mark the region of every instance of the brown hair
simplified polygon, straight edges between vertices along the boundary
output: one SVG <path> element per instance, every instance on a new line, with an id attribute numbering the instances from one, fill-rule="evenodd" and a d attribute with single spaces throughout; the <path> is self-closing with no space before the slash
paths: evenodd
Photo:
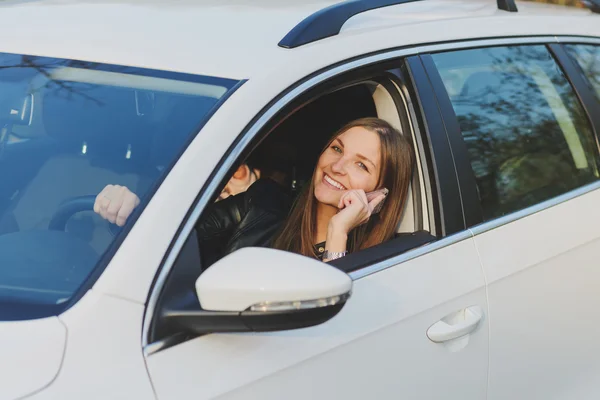
<path id="1" fill-rule="evenodd" d="M 397 130 L 385 121 L 377 118 L 363 118 L 348 123 L 335 134 L 323 149 L 324 152 L 336 138 L 351 128 L 360 127 L 378 134 L 380 140 L 382 161 L 380 174 L 377 188 L 387 188 L 389 192 L 384 205 L 379 214 L 371 217 L 367 223 L 356 228 L 350 232 L 348 242 L 348 251 L 351 252 L 376 245 L 392 238 L 405 206 L 408 188 L 410 183 L 414 161 L 414 155 L 411 143 Z M 285 222 L 282 229 L 273 244 L 274 248 L 289 251 L 316 258 L 313 241 L 316 233 L 316 217 L 317 201 L 314 195 L 315 186 L 313 177 L 310 182 L 303 190 L 296 201 L 289 216 Z"/>

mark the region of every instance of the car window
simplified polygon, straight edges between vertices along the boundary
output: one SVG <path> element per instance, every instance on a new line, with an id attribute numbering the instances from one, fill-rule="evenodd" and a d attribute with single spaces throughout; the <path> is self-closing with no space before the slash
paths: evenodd
<path id="1" fill-rule="evenodd" d="M 144 204 L 153 185 L 162 178 L 223 96 L 230 91 L 236 82 L 224 79 L 68 60 L 5 54 L 0 54 L 0 168 L 2 175 L 0 182 L 0 319 L 22 319 L 55 314 L 62 309 L 81 286 L 122 232 L 92 212 L 94 197 L 108 184 L 124 185 L 139 195 Z"/>
<path id="2" fill-rule="evenodd" d="M 466 50 L 434 54 L 433 58 L 452 102 L 468 151 L 477 186 L 485 221 L 538 203 L 598 179 L 598 150 L 590 124 L 571 86 L 545 46 L 515 46 Z"/>
<path id="3" fill-rule="evenodd" d="M 576 61 L 593 89 L 599 101 L 600 101 L 600 45 L 582 45 L 565 45 L 566 49 Z"/>

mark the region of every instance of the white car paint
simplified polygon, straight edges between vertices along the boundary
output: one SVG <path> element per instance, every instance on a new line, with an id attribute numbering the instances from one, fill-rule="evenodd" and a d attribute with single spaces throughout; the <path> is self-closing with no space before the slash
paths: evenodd
<path id="1" fill-rule="evenodd" d="M 490 379 L 489 400 L 513 398 L 542 399 L 597 399 L 600 395 L 600 365 L 598 357 L 598 339 L 600 335 L 600 325 L 596 317 L 600 301 L 599 285 L 600 277 L 600 213 L 594 212 L 600 199 L 600 188 L 586 194 L 508 224 L 486 231 L 484 226 L 474 230 L 477 247 L 481 257 L 487 281 L 490 312 Z"/>
<path id="2" fill-rule="evenodd" d="M 65 351 L 62 367 L 55 379 L 49 387 L 28 398 L 38 399 L 154 399 L 154 393 L 146 371 L 143 355 L 140 346 L 140 329 L 144 311 L 144 305 L 120 298 L 99 294 L 91 290 L 76 305 L 61 315 L 60 319 L 68 331 L 68 344 Z"/>
<path id="3" fill-rule="evenodd" d="M 432 343 L 425 332 L 432 324 L 469 306 L 478 305 L 487 311 L 485 283 L 473 239 L 465 239 L 455 244 L 407 261 L 394 267 L 354 281 L 353 295 L 340 313 L 326 324 L 310 328 L 284 332 L 245 334 L 215 334 L 203 336 L 148 356 L 148 367 L 158 399 L 181 399 L 192 393 L 199 399 L 219 398 L 226 399 L 282 399 L 342 398 L 346 399 L 387 398 L 438 399 L 460 391 L 460 399 L 484 399 L 487 388 L 488 349 L 488 322 L 485 318 L 477 329 L 465 337 L 444 343 Z M 259 262 L 259 259 L 248 259 L 248 263 Z"/>
<path id="4" fill-rule="evenodd" d="M 352 280 L 343 272 L 316 260 L 312 260 L 279 250 L 255 248 L 245 248 L 234 252 L 215 263 L 198 278 L 195 285 L 200 304 L 204 310 L 219 311 L 233 311 L 242 312 L 255 305 L 270 302 L 298 302 L 324 299 L 349 294 L 352 288 Z M 261 260 L 251 264 L 247 260 Z M 239 279 L 232 280 L 232 275 Z"/>
<path id="5" fill-rule="evenodd" d="M 342 60 L 385 49 L 448 40 L 500 36 L 541 35 L 600 35 L 599 18 L 584 10 L 566 11 L 519 3 L 518 15 L 497 12 L 493 1 L 477 1 L 456 10 L 457 2 L 429 1 L 361 15 L 349 20 L 341 35 L 291 51 L 278 48 L 275 43 L 302 18 L 332 2 L 306 2 L 290 5 L 277 1 L 255 1 L 251 5 L 231 2 L 155 2 L 4 1 L 0 6 L 4 19 L 0 32 L 6 40 L 0 45 L 0 51 L 61 57 L 236 78 L 251 78 L 213 116 L 165 180 L 91 291 L 58 319 L 0 323 L 0 354 L 17 362 L 2 363 L 11 382 L 0 385 L 0 398 L 24 396 L 39 390 L 34 399 L 127 398 L 209 398 L 220 395 L 228 399 L 256 397 L 285 398 L 381 398 L 393 396 L 412 398 L 447 398 L 449 393 L 462 389 L 460 398 L 485 399 L 490 362 L 490 399 L 515 398 L 510 378 L 532 398 L 583 398 L 583 393 L 596 397 L 598 364 L 591 364 L 597 330 L 593 317 L 598 300 L 593 284 L 598 274 L 593 267 L 598 221 L 582 211 L 598 203 L 597 192 L 490 232 L 473 231 L 476 236 L 444 248 L 426 246 L 420 256 L 373 275 L 356 277 L 354 295 L 340 314 L 326 325 L 295 331 L 265 334 L 207 335 L 143 358 L 141 336 L 145 305 L 157 269 L 189 207 L 227 149 L 256 114 L 278 94 L 307 75 Z M 477 330 L 463 338 L 439 345 L 430 341 L 425 334 L 431 325 L 445 318 L 450 325 L 460 321 L 461 311 L 474 305 L 482 307 L 483 318 Z M 568 281 L 583 297 L 556 296 L 545 303 L 527 296 L 529 286 L 550 290 Z M 536 381 L 522 379 L 513 372 L 516 364 L 548 373 Z M 564 231 L 538 227 L 534 220 L 562 208 L 569 217 L 551 214 L 552 227 L 572 227 Z M 566 360 L 568 381 L 561 387 L 564 371 L 554 370 L 553 356 Z M 29 360 L 37 355 L 32 375 L 23 376 L 18 364 Z M 574 309 L 586 311 L 590 320 L 574 320 Z M 539 349 L 556 348 L 557 354 L 531 353 L 538 345 Z M 577 277 L 558 267 L 567 264 L 581 272 Z M 548 281 L 535 280 L 534 272 L 544 268 Z M 509 241 L 517 250 L 509 252 L 496 244 Z M 512 328 L 516 326 L 531 328 L 531 338 Z M 311 376 L 312 386 L 296 379 L 299 375 Z M 485 278 L 490 286 L 490 310 L 487 305 Z M 572 252 L 580 263 L 562 260 Z M 496 325 L 488 319 L 489 313 L 498 312 Z M 532 240 L 543 232 L 546 242 Z M 381 362 L 382 372 L 372 367 Z M 519 241 L 525 231 L 529 240 Z M 480 271 L 479 252 L 485 273 Z M 430 15 L 434 4 L 439 13 Z M 569 344 L 559 344 L 567 336 Z"/>
<path id="6" fill-rule="evenodd" d="M 67 329 L 56 316 L 37 320 L 12 322 L 0 322 L 0 400 L 11 399 L 23 397 L 43 388 L 48 385 L 54 380 L 60 369 L 66 345 L 67 335 Z"/>
<path id="7" fill-rule="evenodd" d="M 25 48 L 29 54 L 142 67 L 239 79 L 276 78 L 278 74 L 292 73 L 296 80 L 314 71 L 343 60 L 376 51 L 404 46 L 474 38 L 532 35 L 598 35 L 597 17 L 586 10 L 570 10 L 544 5 L 519 3 L 520 13 L 498 12 L 495 0 L 463 0 L 459 6 L 455 0 L 430 0 L 387 8 L 351 18 L 338 36 L 289 50 L 278 47 L 277 43 L 301 20 L 312 13 L 336 2 L 332 0 L 320 0 L 285 2 L 270 0 L 247 1 L 243 0 L 181 0 L 166 2 L 158 0 L 93 1 L 63 0 L 8 0 L 0 3 L 5 22 L 0 27 L 0 36 L 11 39 L 2 44 L 2 51 L 20 54 Z M 404 9 L 410 17 L 393 21 Z"/>

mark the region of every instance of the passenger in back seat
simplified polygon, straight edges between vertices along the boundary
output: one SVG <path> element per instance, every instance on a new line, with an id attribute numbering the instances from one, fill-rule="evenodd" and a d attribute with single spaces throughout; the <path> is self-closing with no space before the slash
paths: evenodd
<path id="1" fill-rule="evenodd" d="M 204 267 L 239 248 L 254 246 L 269 246 L 274 235 L 289 212 L 292 202 L 289 180 L 289 155 L 282 143 L 274 142 L 253 153 L 246 162 L 239 166 L 229 180 L 214 204 L 210 205 L 196 225 L 196 230 L 203 256 Z M 108 185 L 97 195 L 93 210 L 104 218 L 120 226 L 124 225 L 128 217 L 140 203 L 138 196 L 126 187 L 117 185 Z"/>

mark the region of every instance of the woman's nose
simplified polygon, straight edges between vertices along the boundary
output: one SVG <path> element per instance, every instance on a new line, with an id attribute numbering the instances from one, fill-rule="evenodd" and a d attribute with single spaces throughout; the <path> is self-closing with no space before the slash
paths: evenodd
<path id="1" fill-rule="evenodd" d="M 333 172 L 337 173 L 342 174 L 345 172 L 346 165 L 346 161 L 343 157 L 334 162 L 331 167 Z"/>

